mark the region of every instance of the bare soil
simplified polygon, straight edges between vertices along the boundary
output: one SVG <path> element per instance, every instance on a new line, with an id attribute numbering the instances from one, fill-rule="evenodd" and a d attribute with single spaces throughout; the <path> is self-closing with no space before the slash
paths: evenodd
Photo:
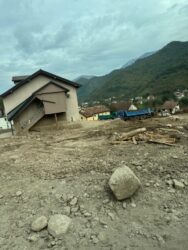
<path id="1" fill-rule="evenodd" d="M 37 249 L 72 249 L 141 250 L 188 250 L 188 135 L 188 115 L 181 115 L 178 119 L 170 118 L 156 118 L 138 121 L 132 121 L 126 122 L 118 120 L 102 122 L 83 122 L 81 126 L 37 133 L 31 133 L 27 135 L 0 139 L 0 216 L 1 220 L 0 227 L 0 249 L 12 250 Z M 177 142 L 174 146 L 170 146 L 141 142 L 136 146 L 130 141 L 115 146 L 110 143 L 115 133 L 126 132 L 139 127 L 145 127 L 149 130 L 155 130 L 159 128 L 171 128 L 172 136 L 176 136 Z M 108 186 L 108 180 L 115 169 L 124 165 L 130 167 L 139 178 L 143 187 L 131 198 L 121 202 L 115 199 Z M 37 233 L 31 232 L 31 224 L 36 217 L 43 215 L 48 218 L 53 214 L 65 214 L 72 218 L 73 225 L 69 232 L 61 239 L 54 239 L 45 229 Z M 184 183 L 185 187 L 181 189 L 174 188 L 169 182 L 174 179 Z M 77 197 L 78 203 L 71 206 L 70 202 L 73 197 Z"/>

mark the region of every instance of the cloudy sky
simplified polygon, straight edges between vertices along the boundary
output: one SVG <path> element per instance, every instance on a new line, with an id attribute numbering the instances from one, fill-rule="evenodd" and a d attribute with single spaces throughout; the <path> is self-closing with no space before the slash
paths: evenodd
<path id="1" fill-rule="evenodd" d="M 131 59 L 137 57 L 146 52 L 157 50 L 172 40 L 188 41 L 188 0 L 0 0 L 0 23 L 1 27 L 0 38 L 0 92 L 4 91 L 12 85 L 11 78 L 14 75 L 30 74 L 41 68 L 48 71 L 61 75 L 69 79 L 73 79 L 81 75 L 100 75 L 105 74 L 116 68 L 120 67 Z"/>

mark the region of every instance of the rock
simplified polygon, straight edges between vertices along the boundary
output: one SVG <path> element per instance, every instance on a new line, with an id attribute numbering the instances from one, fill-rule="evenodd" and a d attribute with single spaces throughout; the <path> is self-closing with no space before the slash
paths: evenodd
<path id="1" fill-rule="evenodd" d="M 130 197 L 135 193 L 140 186 L 141 184 L 139 180 L 136 176 L 131 169 L 126 166 L 118 168 L 117 168 L 113 174 L 112 175 L 109 181 L 109 185 L 114 194 L 118 200 L 122 200 Z"/>
<path id="2" fill-rule="evenodd" d="M 71 218 L 67 217 L 69 216 L 58 214 L 51 216 L 48 223 L 48 231 L 53 237 L 58 238 L 59 238 L 65 234 L 68 230 L 71 224 Z"/>
<path id="3" fill-rule="evenodd" d="M 105 204 L 109 203 L 109 199 L 105 199 L 104 201 L 103 199 L 103 204 Z"/>
<path id="4" fill-rule="evenodd" d="M 100 241 L 103 243 L 107 243 L 108 241 L 107 235 L 103 232 L 100 232 L 98 235 L 99 242 Z"/>
<path id="5" fill-rule="evenodd" d="M 28 238 L 28 239 L 30 242 L 34 242 L 38 241 L 38 236 L 36 235 L 30 235 Z"/>
<path id="6" fill-rule="evenodd" d="M 21 191 L 17 191 L 16 194 L 17 198 L 18 197 L 22 195 L 22 192 Z"/>
<path id="7" fill-rule="evenodd" d="M 87 212 L 85 212 L 84 215 L 86 217 L 91 217 L 93 215 L 91 213 Z"/>
<path id="8" fill-rule="evenodd" d="M 64 212 L 66 215 L 70 215 L 71 211 L 71 208 L 69 206 L 65 206 L 67 207 L 64 207 Z"/>
<path id="9" fill-rule="evenodd" d="M 131 203 L 131 207 L 136 208 L 136 204 L 135 203 Z"/>
<path id="10" fill-rule="evenodd" d="M 93 243 L 93 244 L 97 244 L 99 242 L 98 238 L 94 235 L 93 236 L 92 234 L 91 239 Z"/>
<path id="11" fill-rule="evenodd" d="M 1 200 L 4 196 L 0 194 L 0 198 Z"/>
<path id="12" fill-rule="evenodd" d="M 185 186 L 183 183 L 174 179 L 173 182 L 174 187 L 177 189 L 183 189 Z"/>
<path id="13" fill-rule="evenodd" d="M 124 202 L 123 201 L 122 206 L 125 210 L 127 208 L 127 204 L 128 203 Z"/>
<path id="14" fill-rule="evenodd" d="M 38 217 L 36 220 L 35 219 L 31 225 L 31 229 L 36 232 L 38 232 L 45 228 L 46 226 L 47 228 L 48 223 L 47 218 L 44 216 L 40 216 L 42 217 Z"/>
<path id="15" fill-rule="evenodd" d="M 173 181 L 171 180 L 166 180 L 166 184 L 170 186 L 174 185 L 173 184 Z"/>
<path id="16" fill-rule="evenodd" d="M 115 219 L 115 215 L 113 213 L 109 212 L 108 215 L 111 219 L 113 221 Z"/>
<path id="17" fill-rule="evenodd" d="M 78 200 L 75 196 L 70 202 L 71 207 L 72 206 L 75 206 L 77 204 Z"/>

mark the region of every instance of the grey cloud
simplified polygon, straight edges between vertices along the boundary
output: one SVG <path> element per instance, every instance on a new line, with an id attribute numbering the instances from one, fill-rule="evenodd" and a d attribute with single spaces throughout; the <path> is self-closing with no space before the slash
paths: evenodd
<path id="1" fill-rule="evenodd" d="M 39 0 L 24 1 L 0 0 L 0 20 L 1 24 L 0 45 L 0 52 L 1 56 L 0 67 L 0 89 L 2 91 L 10 86 L 10 79 L 12 75 L 19 74 L 30 74 L 39 68 L 43 68 L 66 77 L 73 79 L 82 74 L 93 74 L 98 75 L 105 74 L 114 69 L 119 67 L 128 60 L 136 57 L 146 52 L 156 50 L 173 40 L 188 40 L 188 15 L 187 17 L 188 6 L 186 0 L 142 0 L 134 0 L 130 1 L 120 0 L 115 1 L 111 0 L 68 0 L 41 0 L 39 5 Z"/>

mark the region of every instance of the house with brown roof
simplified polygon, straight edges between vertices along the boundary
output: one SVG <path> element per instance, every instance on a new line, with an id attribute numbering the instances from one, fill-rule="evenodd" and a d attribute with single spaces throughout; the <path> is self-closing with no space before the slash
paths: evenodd
<path id="1" fill-rule="evenodd" d="M 162 106 L 162 110 L 163 110 L 170 113 L 170 114 L 174 114 L 179 111 L 180 111 L 180 107 L 178 103 L 179 102 L 177 102 L 173 100 L 168 100 L 167 102 L 166 100 Z"/>
<path id="2" fill-rule="evenodd" d="M 113 112 L 120 111 L 124 110 L 122 111 L 130 111 L 137 110 L 137 107 L 130 101 L 123 101 L 125 102 L 121 101 L 123 102 L 113 103 L 111 106 L 111 111 Z"/>
<path id="3" fill-rule="evenodd" d="M 110 109 L 104 105 L 97 105 L 99 106 L 95 106 L 86 108 L 80 110 L 80 114 L 81 120 L 83 120 L 94 121 L 99 120 L 99 115 L 110 115 Z"/>
<path id="4" fill-rule="evenodd" d="M 13 121 L 15 129 L 17 133 L 23 132 L 38 127 L 50 125 L 58 124 L 58 122 L 69 122 L 81 120 L 80 119 L 78 108 L 77 94 L 76 90 L 80 85 L 74 82 L 70 81 L 66 79 L 43 70 L 40 70 L 29 76 L 21 76 L 12 78 L 15 84 L 14 86 L 1 95 L 2 96 L 6 115 L 9 121 Z"/>

